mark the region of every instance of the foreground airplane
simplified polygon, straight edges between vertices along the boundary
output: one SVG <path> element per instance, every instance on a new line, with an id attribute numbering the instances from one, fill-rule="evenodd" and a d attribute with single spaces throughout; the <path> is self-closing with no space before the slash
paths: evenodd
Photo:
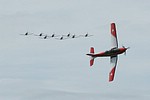
<path id="1" fill-rule="evenodd" d="M 117 63 L 118 55 L 124 53 L 126 54 L 126 50 L 130 48 L 129 47 L 127 48 L 124 47 L 124 46 L 120 48 L 118 48 L 118 43 L 116 29 L 115 23 L 111 23 L 111 44 L 112 48 L 110 50 L 103 52 L 99 52 L 101 53 L 94 54 L 94 49 L 92 46 L 90 49 L 90 54 L 86 54 L 91 57 L 90 61 L 90 65 L 91 67 L 94 63 L 94 59 L 97 57 L 110 57 L 110 61 L 112 65 L 112 68 L 109 74 L 109 82 L 113 81 L 114 79 L 115 72 Z"/>

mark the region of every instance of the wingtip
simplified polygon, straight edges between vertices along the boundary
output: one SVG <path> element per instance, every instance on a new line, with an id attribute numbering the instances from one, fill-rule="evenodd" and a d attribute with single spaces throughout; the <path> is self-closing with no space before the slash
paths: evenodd
<path id="1" fill-rule="evenodd" d="M 113 68 L 112 68 L 111 72 L 109 74 L 109 82 L 112 82 L 114 80 L 115 72 L 116 67 L 115 67 Z"/>

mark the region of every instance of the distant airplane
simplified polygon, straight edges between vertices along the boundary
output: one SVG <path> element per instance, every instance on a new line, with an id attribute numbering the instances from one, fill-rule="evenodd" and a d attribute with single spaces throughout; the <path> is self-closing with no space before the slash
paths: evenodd
<path id="1" fill-rule="evenodd" d="M 47 39 L 48 37 L 46 34 L 43 38 L 43 39 Z"/>
<path id="2" fill-rule="evenodd" d="M 53 35 L 47 36 L 53 38 L 54 37 L 58 37 L 60 36 L 55 34 L 55 33 L 51 34 Z"/>
<path id="3" fill-rule="evenodd" d="M 91 67 L 94 63 L 94 59 L 98 57 L 110 57 L 110 61 L 112 65 L 112 68 L 109 74 L 109 82 L 113 81 L 114 79 L 115 72 L 117 63 L 118 55 L 124 53 L 126 54 L 126 50 L 130 48 L 128 46 L 127 48 L 123 46 L 124 47 L 118 48 L 118 43 L 116 29 L 115 23 L 111 23 L 111 41 L 112 39 L 111 44 L 112 48 L 110 50 L 103 52 L 99 52 L 101 53 L 94 54 L 94 49 L 92 46 L 90 49 L 90 54 L 86 54 L 91 57 L 90 61 L 90 65 Z"/>
<path id="4" fill-rule="evenodd" d="M 51 37 L 55 37 L 55 34 L 52 34 Z"/>
<path id="5" fill-rule="evenodd" d="M 54 39 L 61 40 L 69 39 L 67 38 L 62 36 L 58 38 L 56 38 Z"/>
<path id="6" fill-rule="evenodd" d="M 36 35 L 38 34 L 33 34 L 36 36 L 43 36 L 44 33 L 39 33 L 41 34 Z"/>
<path id="7" fill-rule="evenodd" d="M 71 35 L 70 31 L 67 35 L 63 35 L 63 36 L 70 37 Z"/>
<path id="8" fill-rule="evenodd" d="M 25 35 L 25 36 L 34 34 L 32 33 L 27 32 L 24 34 L 19 34 L 21 35 Z"/>
<path id="9" fill-rule="evenodd" d="M 73 35 L 72 38 L 76 38 L 76 35 Z"/>
<path id="10" fill-rule="evenodd" d="M 79 38 L 81 36 L 76 36 L 74 33 L 74 36 L 73 34 L 71 38 Z"/>
<path id="11" fill-rule="evenodd" d="M 70 33 L 66 35 L 68 36 L 66 37 L 70 37 Z"/>
<path id="12" fill-rule="evenodd" d="M 54 38 L 58 40 L 63 40 L 65 38 L 62 36 L 59 38 Z"/>
<path id="13" fill-rule="evenodd" d="M 79 35 L 83 37 L 89 37 L 94 35 L 90 35 L 87 33 L 84 35 Z"/>

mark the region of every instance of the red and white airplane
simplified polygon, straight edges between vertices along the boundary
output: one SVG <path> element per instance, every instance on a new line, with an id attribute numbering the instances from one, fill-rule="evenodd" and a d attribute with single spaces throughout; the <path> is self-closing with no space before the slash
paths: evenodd
<path id="1" fill-rule="evenodd" d="M 90 49 L 90 54 L 86 54 L 91 57 L 90 61 L 90 65 L 91 67 L 94 63 L 94 59 L 98 57 L 110 57 L 110 60 L 112 68 L 109 74 L 109 82 L 113 81 L 114 79 L 115 72 L 117 63 L 118 55 L 124 53 L 126 54 L 126 50 L 130 48 L 129 47 L 127 48 L 124 47 L 124 46 L 120 48 L 118 48 L 118 43 L 116 29 L 115 23 L 111 23 L 111 44 L 112 48 L 110 50 L 103 52 L 99 52 L 101 53 L 94 54 L 94 49 L 92 46 Z"/>

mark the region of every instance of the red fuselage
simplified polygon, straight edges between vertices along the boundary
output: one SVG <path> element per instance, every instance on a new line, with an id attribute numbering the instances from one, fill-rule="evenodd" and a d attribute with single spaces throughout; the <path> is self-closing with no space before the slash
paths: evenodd
<path id="1" fill-rule="evenodd" d="M 90 56 L 91 56 L 95 58 L 96 57 L 107 57 L 116 56 L 123 53 L 128 49 L 126 48 L 113 48 L 113 49 L 103 52 L 102 52 L 95 54 L 86 54 Z"/>

